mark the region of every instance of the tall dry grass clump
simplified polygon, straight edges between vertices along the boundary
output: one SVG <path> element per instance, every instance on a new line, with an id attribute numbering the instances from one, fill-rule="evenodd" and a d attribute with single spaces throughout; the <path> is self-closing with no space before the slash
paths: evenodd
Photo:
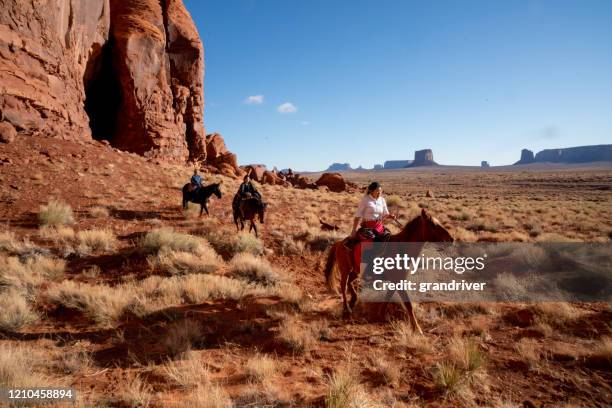
<path id="1" fill-rule="evenodd" d="M 30 305 L 22 293 L 14 288 L 9 288 L 8 290 L 0 291 L 0 330 L 9 331 L 16 331 L 38 319 L 37 315 L 32 309 Z"/>
<path id="2" fill-rule="evenodd" d="M 99 251 L 108 251 L 114 248 L 116 241 L 113 231 L 109 229 L 93 229 L 80 231 L 76 235 L 79 253 L 87 253 Z"/>
<path id="3" fill-rule="evenodd" d="M 256 353 L 258 354 L 250 357 L 245 364 L 245 370 L 247 377 L 255 381 L 260 382 L 270 381 L 274 375 L 278 372 L 279 368 L 278 361 L 273 357 L 263 354 Z"/>
<path id="4" fill-rule="evenodd" d="M 70 281 L 65 281 L 50 288 L 46 293 L 46 297 L 50 302 L 70 309 L 77 310 L 96 323 L 105 326 L 111 326 L 117 322 L 123 314 L 131 300 L 136 294 L 132 288 L 122 286 L 112 287 L 101 285 L 92 285 Z"/>
<path id="5" fill-rule="evenodd" d="M 40 223 L 45 226 L 52 226 L 69 225 L 74 223 L 74 217 L 72 209 L 69 204 L 56 200 L 52 200 L 46 206 L 41 206 L 38 215 Z"/>
<path id="6" fill-rule="evenodd" d="M 422 353 L 425 353 L 434 351 L 434 345 L 431 340 L 415 331 L 412 328 L 407 322 L 398 320 L 399 321 L 392 321 L 391 326 L 393 334 L 394 343 L 396 347 L 412 349 Z"/>
<path id="7" fill-rule="evenodd" d="M 47 358 L 34 350 L 21 346 L 10 344 L 0 343 L 0 388 L 10 388 L 43 387 L 49 383 L 48 377 L 40 373 L 39 367 L 43 365 Z"/>
<path id="8" fill-rule="evenodd" d="M 381 408 L 385 406 L 373 398 L 368 394 L 360 383 L 360 378 L 358 373 L 350 366 L 341 367 L 335 370 L 327 379 L 327 389 L 324 402 L 326 408 Z"/>
<path id="9" fill-rule="evenodd" d="M 309 327 L 304 327 L 299 324 L 296 319 L 289 317 L 280 323 L 278 336 L 283 344 L 297 354 L 304 354 L 309 353 L 316 343 L 315 335 Z"/>
<path id="10" fill-rule="evenodd" d="M 203 238 L 187 234 L 179 233 L 170 228 L 160 228 L 149 232 L 142 240 L 140 244 L 142 249 L 154 255 L 148 259 L 151 265 L 159 268 L 172 275 L 195 273 L 209 273 L 215 271 L 221 263 L 219 255 L 212 249 L 207 241 Z"/>
<path id="11" fill-rule="evenodd" d="M 0 254 L 0 287 L 14 288 L 21 292 L 27 297 L 33 297 L 36 290 L 43 283 L 50 280 L 57 280 L 63 276 L 65 268 L 65 261 L 49 257 L 39 256 L 28 257 L 23 263 L 18 257 L 7 257 Z"/>
<path id="12" fill-rule="evenodd" d="M 237 253 L 230 262 L 230 272 L 234 275 L 246 279 L 250 282 L 265 285 L 274 285 L 285 280 L 279 274 L 266 259 L 255 256 L 249 253 Z"/>
<path id="13" fill-rule="evenodd" d="M 210 371 L 207 365 L 198 359 L 196 354 L 192 352 L 185 352 L 185 360 L 168 360 L 161 368 L 163 375 L 173 384 L 184 389 L 194 388 L 201 384 L 210 382 Z"/>

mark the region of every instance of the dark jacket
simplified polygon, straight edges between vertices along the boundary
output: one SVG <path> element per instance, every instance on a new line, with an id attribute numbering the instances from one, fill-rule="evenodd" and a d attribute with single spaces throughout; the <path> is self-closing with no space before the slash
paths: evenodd
<path id="1" fill-rule="evenodd" d="M 260 194 L 255 187 L 251 182 L 242 182 L 240 186 L 238 192 L 239 197 L 243 197 L 247 194 L 249 194 L 249 193 L 258 198 L 261 198 Z"/>

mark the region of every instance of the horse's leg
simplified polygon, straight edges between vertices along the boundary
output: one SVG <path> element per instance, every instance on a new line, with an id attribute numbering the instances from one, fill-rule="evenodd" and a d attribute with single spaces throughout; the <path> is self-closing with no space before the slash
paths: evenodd
<path id="1" fill-rule="evenodd" d="M 413 331 L 415 331 L 422 335 L 423 332 L 417 320 L 415 315 L 413 306 L 411 301 L 408 295 L 405 291 L 398 291 L 401 297 L 404 305 L 406 307 L 407 311 Z"/>
<path id="2" fill-rule="evenodd" d="M 258 237 L 258 233 L 256 225 L 254 221 L 254 219 L 253 219 L 249 222 L 251 222 L 251 228 L 253 228 L 255 232 L 256 237 Z"/>
<path id="3" fill-rule="evenodd" d="M 352 312 L 347 301 L 347 295 L 346 293 L 347 291 L 348 273 L 342 273 L 340 285 L 343 301 L 343 317 L 349 317 Z"/>
<path id="4" fill-rule="evenodd" d="M 358 299 L 358 295 L 354 285 L 357 281 L 359 274 L 354 271 L 348 275 L 348 286 L 351 296 L 350 302 L 349 305 L 351 310 L 353 309 Z"/>

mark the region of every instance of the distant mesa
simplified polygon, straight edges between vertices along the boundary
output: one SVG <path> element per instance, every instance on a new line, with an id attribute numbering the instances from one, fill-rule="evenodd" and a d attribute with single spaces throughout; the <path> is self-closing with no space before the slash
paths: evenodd
<path id="1" fill-rule="evenodd" d="M 390 161 L 385 161 L 383 167 L 385 169 L 397 169 L 404 168 L 410 165 L 414 161 L 410 160 L 388 160 Z"/>
<path id="2" fill-rule="evenodd" d="M 534 156 L 532 151 L 523 148 L 521 154 L 521 159 L 514 164 L 545 163 L 545 162 L 556 163 L 582 163 L 608 161 L 612 161 L 612 145 L 600 145 L 582 146 L 566 148 L 546 149 L 539 152 Z"/>
<path id="3" fill-rule="evenodd" d="M 487 162 L 489 161 L 481 161 L 481 168 L 489 168 L 490 166 L 491 165 Z"/>
<path id="4" fill-rule="evenodd" d="M 438 164 L 433 160 L 433 153 L 431 149 L 426 149 L 422 150 L 415 151 L 415 155 L 414 159 L 411 164 L 406 167 L 409 167 L 434 166 Z"/>
<path id="5" fill-rule="evenodd" d="M 352 168 L 349 163 L 334 163 L 328 167 L 326 171 L 329 172 L 349 171 L 353 169 Z"/>
<path id="6" fill-rule="evenodd" d="M 375 164 L 373 168 L 375 170 L 381 170 L 383 169 L 383 165 L 379 164 Z"/>
<path id="7" fill-rule="evenodd" d="M 533 163 L 535 159 L 533 151 L 526 149 L 522 149 L 521 151 L 521 155 L 520 160 L 513 164 L 517 165 Z"/>

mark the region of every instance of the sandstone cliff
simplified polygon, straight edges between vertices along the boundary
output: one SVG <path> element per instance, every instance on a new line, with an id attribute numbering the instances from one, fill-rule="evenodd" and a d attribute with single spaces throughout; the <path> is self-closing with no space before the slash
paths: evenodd
<path id="1" fill-rule="evenodd" d="M 195 26 L 181 0 L 55 0 L 32 2 L 0 0 L 0 121 L 10 134 L 14 128 L 18 137 L 25 135 L 45 135 L 70 139 L 89 139 L 108 140 L 113 146 L 147 156 L 176 161 L 192 160 L 203 161 L 206 157 L 206 141 L 203 120 L 204 97 L 203 93 L 204 51 Z"/>
<path id="2" fill-rule="evenodd" d="M 431 149 L 422 149 L 424 150 L 415 151 L 414 159 L 411 164 L 406 167 L 428 166 L 437 165 L 433 158 L 433 153 Z"/>

